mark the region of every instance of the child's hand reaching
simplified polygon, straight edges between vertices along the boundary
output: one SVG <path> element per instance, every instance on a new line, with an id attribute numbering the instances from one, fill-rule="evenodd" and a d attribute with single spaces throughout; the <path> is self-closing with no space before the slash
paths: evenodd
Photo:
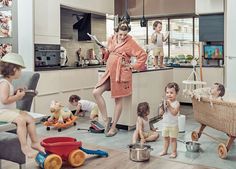
<path id="1" fill-rule="evenodd" d="M 18 89 L 17 91 L 16 89 L 16 94 L 14 95 L 16 95 L 18 100 L 22 99 L 24 97 L 25 93 L 26 92 L 22 89 Z"/>

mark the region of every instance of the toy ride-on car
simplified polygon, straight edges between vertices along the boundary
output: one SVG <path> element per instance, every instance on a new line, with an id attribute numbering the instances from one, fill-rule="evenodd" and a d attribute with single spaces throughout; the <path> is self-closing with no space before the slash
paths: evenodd
<path id="1" fill-rule="evenodd" d="M 45 149 L 46 154 L 42 153 L 38 153 L 35 159 L 39 166 L 43 169 L 60 169 L 62 165 L 63 162 L 67 162 L 73 167 L 78 167 L 82 165 L 83 165 L 84 161 L 85 161 L 86 157 L 85 153 L 90 154 L 97 155 L 101 157 L 108 157 L 108 153 L 104 151 L 100 150 L 89 150 L 82 147 L 82 142 L 70 137 L 51 137 L 44 139 L 41 143 L 41 144 Z"/>

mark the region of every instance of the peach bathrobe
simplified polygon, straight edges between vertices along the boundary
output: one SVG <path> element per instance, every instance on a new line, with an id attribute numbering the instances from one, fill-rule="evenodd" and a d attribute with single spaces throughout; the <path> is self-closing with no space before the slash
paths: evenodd
<path id="1" fill-rule="evenodd" d="M 105 56 L 107 56 L 107 59 L 106 70 L 104 74 L 96 86 L 96 88 L 100 86 L 105 83 L 105 81 L 109 79 L 110 77 L 110 86 L 111 94 L 112 98 L 116 98 L 128 96 L 132 94 L 132 73 L 128 78 L 128 80 L 122 81 L 122 77 L 121 76 L 124 65 L 121 63 L 126 63 L 126 64 L 131 62 L 131 60 L 130 60 L 132 56 L 136 57 L 136 62 L 132 65 L 134 69 L 140 71 L 140 70 L 144 70 L 147 57 L 147 55 L 145 51 L 133 40 L 131 36 L 127 35 L 123 43 L 119 44 L 117 44 L 117 37 L 118 36 L 114 35 L 108 40 L 108 49 L 105 53 Z M 133 71 L 127 67 L 129 71 Z"/>

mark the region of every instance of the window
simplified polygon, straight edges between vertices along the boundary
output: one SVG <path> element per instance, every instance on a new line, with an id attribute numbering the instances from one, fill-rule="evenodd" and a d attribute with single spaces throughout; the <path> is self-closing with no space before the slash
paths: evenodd
<path id="1" fill-rule="evenodd" d="M 170 19 L 170 57 L 176 57 L 185 55 L 193 55 L 193 19 L 191 18 L 184 18 L 180 19 Z"/>
<path id="2" fill-rule="evenodd" d="M 139 45 L 145 48 L 146 44 L 151 44 L 151 43 L 150 39 L 153 32 L 154 32 L 153 27 L 153 23 L 157 20 L 161 21 L 162 23 L 162 32 L 165 36 L 167 34 L 168 30 L 170 31 L 170 35 L 169 39 L 170 40 L 163 43 L 164 52 L 164 56 L 167 57 L 179 57 L 184 58 L 188 55 L 191 55 L 198 58 L 200 53 L 199 50 L 200 50 L 199 45 L 199 18 L 191 17 L 187 17 L 189 18 L 170 18 L 162 19 L 158 18 L 154 19 L 149 19 L 148 22 L 148 26 L 146 27 L 141 27 L 140 24 L 140 20 L 131 20 L 131 30 L 130 35 L 136 40 Z M 152 51 L 150 51 L 149 55 L 152 55 Z"/>

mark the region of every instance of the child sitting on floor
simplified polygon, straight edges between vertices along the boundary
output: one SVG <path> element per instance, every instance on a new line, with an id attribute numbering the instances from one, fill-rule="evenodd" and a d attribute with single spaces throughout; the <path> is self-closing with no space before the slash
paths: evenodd
<path id="1" fill-rule="evenodd" d="M 77 95 L 71 95 L 69 98 L 69 102 L 72 106 L 76 106 L 76 114 L 78 114 L 80 116 L 84 116 L 85 114 L 85 112 L 90 112 L 90 119 L 92 120 L 96 120 L 96 121 L 98 120 L 98 116 L 99 112 L 97 104 L 91 101 L 85 100 L 81 100 L 81 98 Z"/>
<path id="2" fill-rule="evenodd" d="M 137 109 L 137 114 L 138 116 L 136 124 L 136 129 L 133 135 L 132 143 L 135 144 L 138 139 L 140 139 L 141 144 L 144 144 L 145 142 L 152 141 L 156 141 L 158 139 L 159 135 L 153 127 L 151 130 L 150 126 L 148 116 L 150 112 L 149 104 L 146 102 L 141 102 L 143 103 L 139 103 Z"/>

